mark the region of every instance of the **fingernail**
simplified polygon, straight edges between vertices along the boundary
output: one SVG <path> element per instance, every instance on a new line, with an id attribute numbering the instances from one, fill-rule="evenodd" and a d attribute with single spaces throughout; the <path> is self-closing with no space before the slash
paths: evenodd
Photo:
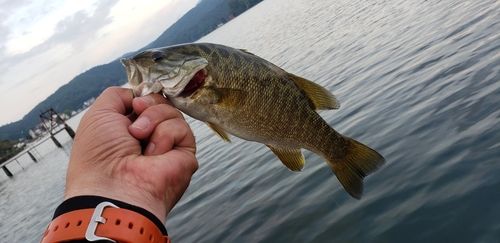
<path id="1" fill-rule="evenodd" d="M 151 96 L 147 95 L 148 96 L 143 96 L 138 99 L 140 99 L 144 102 L 149 105 L 153 105 L 155 102 L 153 98 Z"/>
<path id="2" fill-rule="evenodd" d="M 148 118 L 144 117 L 139 117 L 131 126 L 141 130 L 145 130 L 149 126 L 150 122 Z"/>
<path id="3" fill-rule="evenodd" d="M 145 151 L 145 155 L 152 155 L 155 148 L 155 144 L 152 142 L 150 142 L 147 147 Z"/>

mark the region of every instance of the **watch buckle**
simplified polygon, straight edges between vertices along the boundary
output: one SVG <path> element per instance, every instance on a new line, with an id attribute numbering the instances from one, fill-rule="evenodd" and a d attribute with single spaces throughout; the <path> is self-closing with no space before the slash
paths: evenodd
<path id="1" fill-rule="evenodd" d="M 120 208 L 110 202 L 105 201 L 100 203 L 96 206 L 96 207 L 93 213 L 90 221 L 87 227 L 87 229 L 85 235 L 86 240 L 91 241 L 105 240 L 113 242 L 117 242 L 116 241 L 105 237 L 101 237 L 94 234 L 99 223 L 103 224 L 106 223 L 106 218 L 103 218 L 102 215 L 103 209 L 107 207 Z"/>

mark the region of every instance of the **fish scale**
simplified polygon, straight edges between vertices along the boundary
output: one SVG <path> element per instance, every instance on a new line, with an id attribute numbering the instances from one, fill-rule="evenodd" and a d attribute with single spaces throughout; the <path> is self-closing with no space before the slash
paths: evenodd
<path id="1" fill-rule="evenodd" d="M 279 67 L 247 51 L 210 43 L 197 43 L 154 49 L 145 51 L 124 62 L 130 83 L 140 90 L 149 87 L 159 87 L 151 84 L 159 83 L 165 88 L 158 90 L 150 88 L 145 91 L 136 92 L 143 95 L 149 92 L 163 92 L 177 108 L 196 119 L 203 121 L 225 140 L 229 141 L 229 133 L 246 140 L 259 142 L 267 145 L 292 172 L 302 170 L 305 160 L 300 149 L 307 149 L 323 157 L 348 193 L 355 198 L 361 198 L 363 187 L 363 178 L 374 171 L 384 163 L 384 158 L 374 150 L 350 138 L 337 133 L 315 110 L 338 109 L 338 101 L 329 91 L 313 82 L 287 72 Z M 180 70 L 176 76 L 170 72 L 175 69 Z M 187 86 L 193 93 L 183 93 Z M 204 75 L 194 75 L 200 72 Z"/>

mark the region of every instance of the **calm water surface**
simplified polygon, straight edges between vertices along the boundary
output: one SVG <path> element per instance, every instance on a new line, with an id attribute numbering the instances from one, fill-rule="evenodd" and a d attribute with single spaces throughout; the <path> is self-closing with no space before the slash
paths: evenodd
<path id="1" fill-rule="evenodd" d="M 401 0 L 387 1 L 267 0 L 205 37 L 201 41 L 220 43 L 246 49 L 271 61 L 294 73 L 318 82 L 336 94 L 341 103 L 340 110 L 320 112 L 322 116 L 341 133 L 359 140 L 378 150 L 387 160 L 386 165 L 366 179 L 364 196 L 360 202 L 349 197 L 320 157 L 305 151 L 307 163 L 303 173 L 293 173 L 287 170 L 264 145 L 233 138 L 233 143 L 224 143 L 200 122 L 190 121 L 198 142 L 200 167 L 184 197 L 170 215 L 166 224 L 174 242 L 500 242 L 500 2 L 493 0 L 471 1 L 417 1 Z M 0 178 L 0 242 L 37 242 L 55 207 L 62 197 L 64 177 L 71 141 L 62 134 L 66 149 L 55 149 L 50 143 L 40 152 L 41 162 L 35 165 L 27 159 L 21 163 L 25 169 L 11 165 L 17 172 L 14 179 Z"/>

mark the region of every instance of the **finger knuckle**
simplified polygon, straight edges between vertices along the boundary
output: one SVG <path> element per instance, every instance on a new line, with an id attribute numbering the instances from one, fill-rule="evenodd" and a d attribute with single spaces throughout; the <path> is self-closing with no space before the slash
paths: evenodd
<path id="1" fill-rule="evenodd" d="M 179 111 L 178 111 L 174 108 L 165 104 L 159 104 L 148 107 L 144 114 L 151 118 L 152 118 L 153 121 L 157 123 L 161 123 L 163 121 L 178 118 L 182 116 Z"/>
<path id="2" fill-rule="evenodd" d="M 199 164 L 195 156 L 193 154 L 192 158 L 193 156 L 192 168 L 192 172 L 194 173 L 198 170 L 199 166 Z"/>
<path id="3" fill-rule="evenodd" d="M 172 136 L 176 134 L 181 134 L 186 133 L 186 125 L 180 119 L 176 118 L 177 119 L 171 119 L 164 122 L 160 124 L 159 128 L 160 128 L 158 132 L 160 136 L 164 137 L 165 136 Z"/>
<path id="4" fill-rule="evenodd" d="M 183 162 L 184 167 L 183 169 L 190 172 L 190 174 L 192 174 L 196 172 L 198 170 L 199 166 L 197 159 L 195 155 L 195 154 L 190 151 L 184 150 L 186 151 L 182 151 L 185 153 L 184 164 Z"/>
<path id="5" fill-rule="evenodd" d="M 198 162 L 195 156 L 193 155 L 189 163 L 187 163 L 188 167 L 187 169 L 192 173 L 190 174 L 193 174 L 198 170 L 199 166 Z"/>
<path id="6" fill-rule="evenodd" d="M 167 117 L 172 118 L 181 118 L 183 117 L 179 110 L 178 110 L 174 107 L 170 105 L 166 104 L 162 104 L 158 105 L 161 110 L 162 108 L 162 110 Z"/>
<path id="7" fill-rule="evenodd" d="M 161 138 L 170 137 L 172 136 L 173 132 L 174 131 L 172 126 L 166 123 L 163 123 L 159 125 L 157 130 L 158 136 L 159 137 Z"/>
<path id="8" fill-rule="evenodd" d="M 106 88 L 103 92 L 103 94 L 107 94 L 108 95 L 112 93 L 116 93 L 118 92 L 120 88 L 118 87 L 113 86 L 111 87 Z"/>

